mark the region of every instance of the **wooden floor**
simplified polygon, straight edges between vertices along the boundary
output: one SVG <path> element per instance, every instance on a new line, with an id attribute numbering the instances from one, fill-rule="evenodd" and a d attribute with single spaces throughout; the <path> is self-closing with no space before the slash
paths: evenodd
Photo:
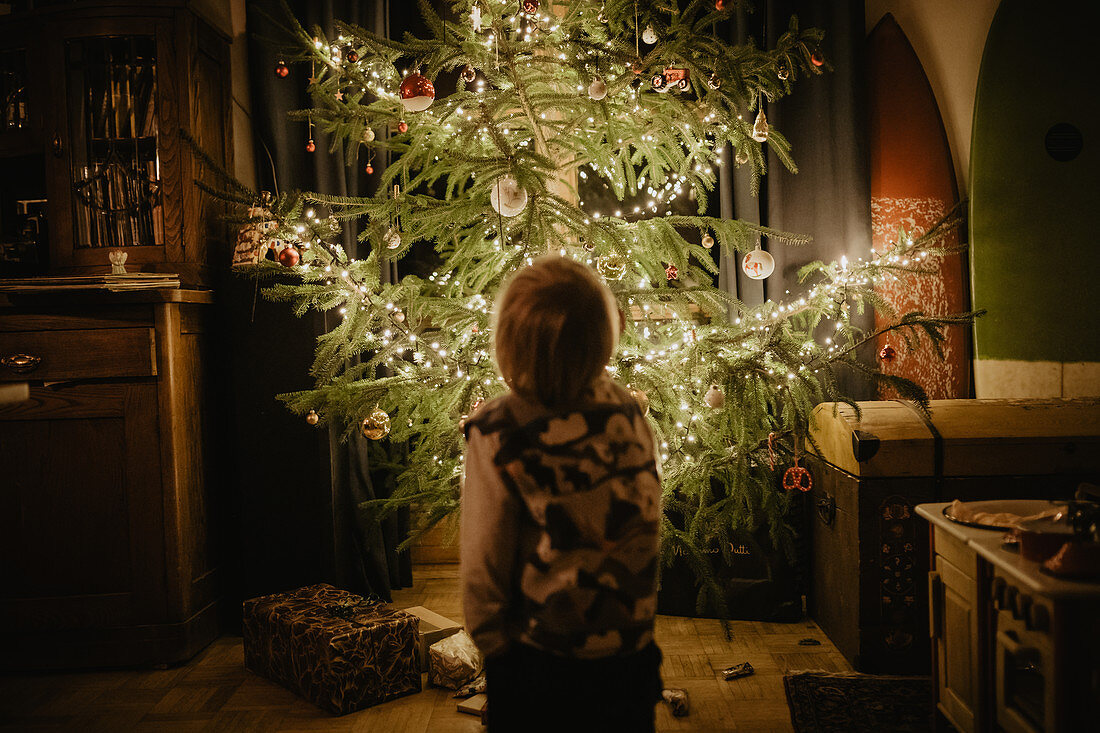
<path id="1" fill-rule="evenodd" d="M 185 666 L 174 669 L 40 674 L 25 676 L 0 676 L 0 731 L 92 731 L 141 733 L 147 731 L 246 731 L 250 732 L 335 731 L 389 733 L 483 731 L 477 718 L 457 712 L 450 691 L 427 686 L 422 692 L 343 717 L 332 717 L 277 685 L 244 670 L 241 638 L 225 635 Z M 657 622 L 657 640 L 665 655 L 662 673 L 666 686 L 687 689 L 692 710 L 687 718 L 673 718 L 663 703 L 657 709 L 658 731 L 749 731 L 756 733 L 792 730 L 782 684 L 783 671 L 813 669 L 847 672 L 851 667 L 813 622 L 778 624 L 758 622 L 732 622 L 732 639 L 727 642 L 718 621 L 661 616 Z M 417 566 L 414 587 L 394 593 L 397 607 L 425 606 L 455 620 L 462 619 L 456 565 Z M 745 661 L 752 662 L 756 675 L 726 682 L 721 677 L 721 669 Z M 799 646 L 804 637 L 820 640 L 821 646 Z"/>

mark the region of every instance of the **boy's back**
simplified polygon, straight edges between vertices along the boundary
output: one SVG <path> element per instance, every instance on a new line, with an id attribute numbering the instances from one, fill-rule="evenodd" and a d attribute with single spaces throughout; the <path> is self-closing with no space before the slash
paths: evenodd
<path id="1" fill-rule="evenodd" d="M 660 515 L 660 481 L 651 431 L 635 401 L 622 388 L 605 378 L 596 381 L 581 407 L 554 412 L 510 393 L 485 405 L 467 424 L 468 451 L 463 506 L 464 544 L 473 540 L 479 547 L 463 556 L 463 577 L 467 595 L 466 621 L 472 635 L 487 655 L 516 640 L 551 653 L 576 658 L 597 658 L 626 654 L 642 649 L 651 641 L 656 602 L 658 536 Z M 484 567 L 476 558 L 515 558 L 511 567 Z M 498 510 L 499 505 L 515 507 L 518 521 L 511 522 Z M 505 602 L 506 618 L 502 620 L 496 603 Z"/>

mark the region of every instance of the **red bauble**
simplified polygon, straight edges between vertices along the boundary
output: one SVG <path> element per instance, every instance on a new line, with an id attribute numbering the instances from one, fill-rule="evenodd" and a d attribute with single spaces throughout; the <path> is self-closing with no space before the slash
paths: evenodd
<path id="1" fill-rule="evenodd" d="M 309 139 L 305 146 L 305 150 L 309 153 L 315 152 L 316 148 L 315 143 L 313 139 Z"/>
<path id="2" fill-rule="evenodd" d="M 642 74 L 645 68 L 644 64 L 640 58 L 631 63 L 631 71 L 635 74 Z"/>
<path id="3" fill-rule="evenodd" d="M 715 0 L 715 6 L 716 10 L 721 11 L 725 9 L 726 5 L 726 0 Z"/>
<path id="4" fill-rule="evenodd" d="M 414 72 L 405 77 L 400 86 L 400 101 L 405 110 L 411 112 L 418 112 L 426 110 L 432 103 L 435 97 L 434 86 L 431 81 L 417 72 Z"/>
<path id="5" fill-rule="evenodd" d="M 299 263 L 300 259 L 300 255 L 297 249 L 292 246 L 288 246 L 279 251 L 277 257 L 278 261 L 285 267 L 293 267 Z"/>
<path id="6" fill-rule="evenodd" d="M 787 469 L 783 477 L 783 485 L 785 490 L 790 491 L 797 489 L 808 493 L 812 488 L 813 484 L 812 477 L 808 470 L 800 466 L 795 465 Z"/>
<path id="7" fill-rule="evenodd" d="M 276 63 L 275 69 L 275 73 L 278 77 L 282 78 L 286 78 L 289 73 L 289 69 L 287 65 L 284 61 L 281 60 Z"/>
<path id="8" fill-rule="evenodd" d="M 669 264 L 665 269 L 666 277 L 669 281 L 678 279 L 678 268 L 674 265 Z"/>
<path id="9" fill-rule="evenodd" d="M 364 169 L 366 174 L 369 175 L 373 174 L 374 170 L 372 166 L 368 164 Z"/>
<path id="10" fill-rule="evenodd" d="M 402 121 L 398 124 L 398 128 L 399 132 L 404 133 L 408 131 L 408 126 L 406 122 Z"/>
<path id="11" fill-rule="evenodd" d="M 359 60 L 359 56 L 357 52 L 353 49 L 349 49 L 345 54 L 345 58 L 348 62 L 353 63 L 357 62 Z"/>
<path id="12" fill-rule="evenodd" d="M 529 14 L 533 14 L 537 12 L 540 5 L 539 0 L 522 0 L 521 5 L 523 12 Z"/>
<path id="13" fill-rule="evenodd" d="M 879 353 L 879 358 L 886 362 L 892 362 L 896 357 L 897 353 L 895 348 L 888 344 L 883 346 Z"/>
<path id="14" fill-rule="evenodd" d="M 816 50 L 811 53 L 810 59 L 813 65 L 817 67 L 821 67 L 825 63 L 824 58 L 820 51 Z"/>

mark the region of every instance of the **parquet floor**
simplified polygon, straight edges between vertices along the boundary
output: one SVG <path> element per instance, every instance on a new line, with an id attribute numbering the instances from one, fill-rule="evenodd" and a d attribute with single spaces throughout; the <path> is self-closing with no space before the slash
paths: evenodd
<path id="1" fill-rule="evenodd" d="M 294 732 L 453 733 L 483 731 L 477 718 L 457 712 L 450 691 L 426 686 L 422 692 L 343 717 L 332 717 L 277 685 L 244 670 L 241 638 L 225 635 L 184 666 L 170 669 L 38 674 L 25 676 L 0 676 L 0 732 L 174 732 L 290 733 Z M 662 673 L 666 686 L 683 688 L 689 691 L 691 712 L 687 718 L 673 718 L 664 703 L 657 707 L 658 731 L 742 732 L 765 733 L 792 731 L 781 678 L 786 669 L 851 670 L 846 661 L 812 621 L 789 624 L 732 622 L 732 639 L 727 642 L 718 621 L 661 616 L 657 623 L 657 640 L 665 655 Z M 434 565 L 414 568 L 415 587 L 394 593 L 397 607 L 422 605 L 453 619 L 462 619 L 456 565 Z M 757 670 L 754 676 L 724 682 L 721 669 L 747 660 Z M 799 646 L 798 641 L 809 636 L 822 642 L 820 646 Z"/>

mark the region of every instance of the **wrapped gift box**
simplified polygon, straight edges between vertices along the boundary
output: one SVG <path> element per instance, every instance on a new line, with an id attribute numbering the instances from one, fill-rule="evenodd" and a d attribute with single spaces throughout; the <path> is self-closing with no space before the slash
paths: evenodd
<path id="1" fill-rule="evenodd" d="M 436 642 L 429 647 L 429 681 L 435 685 L 452 689 L 458 689 L 479 675 L 483 668 L 483 657 L 472 639 L 466 631 L 462 630 L 440 641 Z"/>
<path id="2" fill-rule="evenodd" d="M 424 607 L 417 606 L 405 609 L 407 613 L 417 616 L 419 620 L 419 656 L 421 672 L 428 672 L 429 647 L 436 642 L 456 633 L 462 629 L 462 625 Z"/>
<path id="3" fill-rule="evenodd" d="M 322 584 L 244 601 L 243 627 L 246 668 L 288 688 L 329 712 L 344 714 L 421 690 L 420 668 L 417 659 L 418 637 L 418 618 L 413 614 Z"/>

